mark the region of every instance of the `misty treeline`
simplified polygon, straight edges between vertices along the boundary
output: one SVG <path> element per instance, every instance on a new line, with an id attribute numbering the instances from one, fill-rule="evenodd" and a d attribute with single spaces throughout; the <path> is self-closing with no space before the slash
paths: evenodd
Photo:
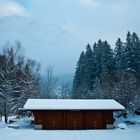
<path id="1" fill-rule="evenodd" d="M 135 32 L 131 34 L 129 31 L 126 36 L 126 40 L 124 43 L 119 37 L 117 41 L 116 40 L 115 49 L 111 49 L 114 47 L 111 47 L 107 41 L 105 41 L 99 40 L 96 44 L 95 42 L 93 46 L 88 44 L 85 51 L 81 52 L 80 58 L 79 59 L 77 63 L 76 70 L 73 82 L 73 98 L 93 99 L 112 99 L 112 98 L 118 101 L 125 106 L 127 110 L 134 112 L 135 110 L 140 109 L 140 40 L 138 36 Z"/>
<path id="2" fill-rule="evenodd" d="M 18 108 L 23 107 L 24 104 L 28 98 L 35 98 L 39 97 L 39 82 L 40 76 L 39 72 L 40 66 L 36 61 L 29 59 L 25 58 L 25 57 L 23 54 L 23 48 L 20 42 L 16 41 L 14 45 L 12 45 L 9 43 L 6 44 L 3 48 L 0 53 L 0 114 L 7 114 L 14 113 L 16 112 Z"/>
<path id="3" fill-rule="evenodd" d="M 69 82 L 59 82 L 62 81 L 58 78 L 60 77 L 55 76 L 54 71 L 54 67 L 52 66 L 48 66 L 47 70 L 46 71 L 46 75 L 42 78 L 41 83 L 41 98 L 52 99 L 68 99 L 72 98 L 72 84 Z"/>

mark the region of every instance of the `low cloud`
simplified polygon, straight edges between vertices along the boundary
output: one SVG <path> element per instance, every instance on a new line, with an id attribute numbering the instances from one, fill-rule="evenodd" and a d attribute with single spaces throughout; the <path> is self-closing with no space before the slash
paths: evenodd
<path id="1" fill-rule="evenodd" d="M 94 0 L 81 0 L 82 4 L 86 6 L 95 6 L 99 4 Z"/>
<path id="2" fill-rule="evenodd" d="M 27 16 L 27 14 L 26 10 L 23 6 L 18 3 L 14 1 L 6 0 L 0 0 L 0 16 L 9 16 L 16 15 L 23 16 Z"/>

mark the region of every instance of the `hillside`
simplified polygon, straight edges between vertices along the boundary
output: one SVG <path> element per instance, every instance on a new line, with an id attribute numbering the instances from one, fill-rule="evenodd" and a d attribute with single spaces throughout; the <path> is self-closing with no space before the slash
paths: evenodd
<path id="1" fill-rule="evenodd" d="M 54 67 L 54 70 L 57 75 L 61 74 L 72 74 L 74 71 L 75 65 L 78 58 L 79 54 L 83 48 L 80 47 L 83 46 L 81 47 L 85 46 L 80 42 L 82 42 L 79 37 L 67 31 L 60 25 L 51 25 L 46 23 L 29 17 L 13 16 L 5 17 L 0 17 L 0 47 L 1 47 L 6 44 L 6 42 L 10 41 L 12 43 L 16 42 L 14 41 L 16 40 L 21 41 L 25 49 L 25 55 L 29 57 L 38 61 L 41 62 L 42 66 L 42 72 L 44 72 L 47 66 L 50 65 Z"/>

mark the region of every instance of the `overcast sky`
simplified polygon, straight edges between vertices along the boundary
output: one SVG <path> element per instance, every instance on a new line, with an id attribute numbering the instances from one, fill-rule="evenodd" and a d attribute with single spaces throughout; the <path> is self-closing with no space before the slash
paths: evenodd
<path id="1" fill-rule="evenodd" d="M 96 41 L 97 37 L 98 38 L 108 39 L 112 44 L 115 41 L 117 36 L 124 37 L 124 36 L 128 30 L 132 31 L 136 31 L 138 34 L 140 31 L 140 27 L 139 29 L 140 22 L 140 18 L 139 14 L 140 8 L 140 0 L 0 0 L 0 16 L 9 15 L 19 15 L 28 16 L 42 20 L 48 23 L 59 24 L 63 25 L 66 29 L 77 34 L 81 37 L 81 32 L 85 33 L 86 35 L 87 40 L 92 41 Z"/>
<path id="2" fill-rule="evenodd" d="M 100 38 L 104 40 L 108 40 L 110 44 L 115 44 L 116 39 L 119 37 L 125 39 L 126 32 L 128 31 L 140 33 L 140 0 L 0 0 L 0 16 L 4 16 L 17 15 L 26 16 L 41 20 L 47 23 L 52 24 L 59 24 L 68 31 L 78 35 L 85 41 L 92 43 L 96 41 Z"/>

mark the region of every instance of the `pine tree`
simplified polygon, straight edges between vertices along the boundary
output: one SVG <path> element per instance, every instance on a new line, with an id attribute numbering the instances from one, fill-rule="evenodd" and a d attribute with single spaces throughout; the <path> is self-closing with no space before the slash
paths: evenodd
<path id="1" fill-rule="evenodd" d="M 101 67 L 102 71 L 101 76 L 101 87 L 103 88 L 104 94 L 104 98 L 112 98 L 112 92 L 114 76 L 114 65 L 113 52 L 110 46 L 107 41 L 104 41 L 103 44 L 101 58 Z"/>
<path id="2" fill-rule="evenodd" d="M 111 77 L 113 75 L 114 67 L 113 57 L 113 53 L 111 48 L 107 41 L 104 41 L 103 44 L 102 52 L 101 57 L 101 63 L 102 75 L 101 73 L 102 78 L 100 79 L 104 79 L 105 77 L 110 75 Z"/>
<path id="3" fill-rule="evenodd" d="M 130 73 L 135 73 L 135 65 L 133 64 L 134 54 L 134 50 L 133 46 L 132 37 L 130 32 L 128 32 L 126 37 L 125 50 L 124 62 L 125 66 L 124 64 L 124 69 L 127 74 Z"/>
<path id="4" fill-rule="evenodd" d="M 133 56 L 133 68 L 135 71 L 135 77 L 136 75 L 137 79 L 140 79 L 140 74 L 139 76 L 140 70 L 140 41 L 138 35 L 134 32 L 132 35 L 132 44 L 133 42 L 132 46 L 133 44 L 132 50 L 133 48 L 132 52 L 133 52 L 132 58 Z"/>
<path id="5" fill-rule="evenodd" d="M 135 69 L 135 76 L 136 80 L 135 78 L 136 82 L 135 80 L 136 84 L 135 92 L 134 96 L 135 96 L 133 100 L 131 102 L 132 108 L 133 106 L 132 110 L 134 111 L 140 108 L 140 102 L 139 104 L 140 100 L 140 91 L 139 93 L 140 89 L 140 41 L 138 36 L 135 32 L 132 34 L 133 50 L 133 65 L 135 66 L 133 66 Z"/>
<path id="6" fill-rule="evenodd" d="M 81 54 L 79 58 L 79 60 L 76 66 L 76 70 L 73 82 L 73 98 L 81 98 L 82 94 L 82 89 L 83 91 L 85 86 L 84 85 L 85 68 L 85 56 L 84 52 L 81 52 Z"/>
<path id="7" fill-rule="evenodd" d="M 101 62 L 102 48 L 103 44 L 101 40 L 100 39 L 96 45 L 96 42 L 93 46 L 93 50 L 94 56 L 93 55 L 94 59 L 95 70 L 96 80 L 98 79 L 99 81 L 101 79 L 101 75 L 102 71 L 101 66 Z"/>
<path id="8" fill-rule="evenodd" d="M 125 66 L 124 61 L 124 48 L 123 43 L 119 37 L 118 39 L 115 45 L 116 45 L 114 52 L 114 58 L 115 64 L 115 68 L 116 72 L 115 70 L 117 80 L 119 80 L 120 77 L 121 79 L 122 72 L 124 68 L 124 64 Z"/>
<path id="9" fill-rule="evenodd" d="M 87 91 L 85 93 L 85 97 L 83 98 L 89 98 L 93 95 L 91 95 L 91 91 L 93 90 L 93 86 L 95 79 L 95 70 L 94 59 L 94 55 L 93 50 L 92 50 L 90 45 L 89 44 L 86 46 L 85 59 L 85 80 L 84 80 Z"/>

